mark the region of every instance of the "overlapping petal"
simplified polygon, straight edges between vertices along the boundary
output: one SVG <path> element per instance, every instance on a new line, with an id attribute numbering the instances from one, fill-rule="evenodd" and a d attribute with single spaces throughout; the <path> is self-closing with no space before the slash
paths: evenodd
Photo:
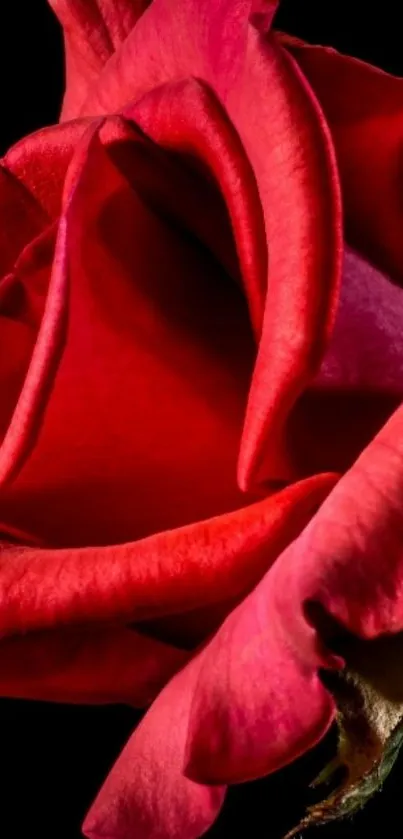
<path id="1" fill-rule="evenodd" d="M 225 786 L 203 786 L 184 777 L 182 764 L 188 724 L 189 710 L 201 660 L 199 655 L 169 682 L 152 706 L 133 734 L 112 770 L 84 822 L 83 833 L 90 839 L 125 839 L 132 835 L 139 839 L 198 839 L 214 821 L 218 814 L 225 796 Z"/>
<path id="2" fill-rule="evenodd" d="M 334 701 L 319 678 L 319 668 L 340 666 L 341 662 L 325 648 L 321 635 L 322 623 L 316 625 L 312 616 L 320 610 L 340 626 L 362 639 L 401 631 L 403 627 L 403 583 L 401 498 L 403 483 L 403 408 L 399 409 L 330 494 L 299 538 L 292 543 L 251 594 L 226 621 L 206 650 L 194 695 L 189 733 L 187 770 L 190 776 L 204 782 L 214 783 L 242 781 L 273 771 L 315 744 L 330 724 L 334 711 Z"/>
<path id="3" fill-rule="evenodd" d="M 77 115 L 91 85 L 98 77 L 103 67 L 135 25 L 149 4 L 150 0 L 49 0 L 63 27 L 65 39 L 66 67 L 66 91 L 62 115 L 66 119 L 70 119 Z"/>
<path id="4" fill-rule="evenodd" d="M 73 624 L 78 625 L 116 620 L 122 623 L 187 611 L 239 597 L 251 588 L 286 546 L 303 528 L 334 483 L 335 475 L 321 475 L 295 485 L 263 501 L 230 514 L 163 533 L 132 543 L 108 546 L 56 550 L 37 547 L 30 548 L 4 543 L 0 547 L 0 578 L 2 593 L 0 629 L 3 636 Z"/>
<path id="5" fill-rule="evenodd" d="M 343 55 L 332 49 L 307 45 L 284 36 L 282 40 L 294 55 L 320 102 L 330 127 L 336 150 L 342 186 L 348 241 L 373 261 L 396 281 L 403 283 L 403 246 L 401 234 L 403 215 L 401 198 L 403 131 L 403 80 L 349 56 Z"/>
<path id="6" fill-rule="evenodd" d="M 221 101 L 238 133 L 255 175 L 263 210 L 270 261 L 264 310 L 264 329 L 250 395 L 239 465 L 239 478 L 242 488 L 253 487 L 266 481 L 295 479 L 296 472 L 289 460 L 283 432 L 285 422 L 299 396 L 318 369 L 333 325 L 337 304 L 342 252 L 339 188 L 337 170 L 330 133 L 318 103 L 297 64 L 274 36 L 261 33 L 247 18 L 245 5 L 232 4 L 230 14 L 226 3 L 217 4 L 199 34 L 198 17 L 190 14 L 195 4 L 199 13 L 203 4 L 182 3 L 174 5 L 156 0 L 117 54 L 108 64 L 91 94 L 82 113 L 102 113 L 111 108 L 120 108 L 166 82 L 191 75 L 205 80 Z M 146 129 L 153 137 L 153 126 L 150 119 Z"/>

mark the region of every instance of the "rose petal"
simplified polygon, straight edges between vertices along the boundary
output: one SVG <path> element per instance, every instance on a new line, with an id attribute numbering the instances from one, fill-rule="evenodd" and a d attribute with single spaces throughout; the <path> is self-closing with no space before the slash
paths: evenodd
<path id="1" fill-rule="evenodd" d="M 41 232 L 48 222 L 47 215 L 29 193 L 7 169 L 3 160 L 0 169 L 0 210 L 2 221 L 0 232 L 0 290 L 3 276 L 11 270 L 15 261 L 25 246 Z"/>
<path id="2" fill-rule="evenodd" d="M 319 372 L 290 415 L 285 431 L 290 457 L 298 475 L 302 476 L 317 472 L 332 470 L 343 472 L 350 466 L 399 405 L 403 394 L 403 346 L 401 325 L 403 317 L 403 291 L 359 255 L 346 250 L 340 299 L 334 330 Z"/>
<path id="3" fill-rule="evenodd" d="M 81 625 L 91 622 L 111 620 L 132 621 L 185 611 L 241 596 L 251 588 L 289 542 L 299 533 L 335 482 L 333 475 L 321 475 L 296 485 L 263 501 L 231 514 L 156 535 L 134 543 L 101 548 L 49 549 L 21 547 L 5 543 L 0 546 L 0 580 L 3 592 L 0 613 L 0 630 L 3 635 L 72 624 Z"/>
<path id="4" fill-rule="evenodd" d="M 399 409 L 330 494 L 299 538 L 285 551 L 247 600 L 228 618 L 206 651 L 195 692 L 190 724 L 187 771 L 191 777 L 204 782 L 216 783 L 245 780 L 273 771 L 315 744 L 331 722 L 334 710 L 333 700 L 319 679 L 318 668 L 337 666 L 341 664 L 324 649 L 320 634 L 321 626 L 314 626 L 312 605 L 318 606 L 346 629 L 361 638 L 372 638 L 382 634 L 401 631 L 403 627 L 403 564 L 401 499 L 403 486 L 403 407 Z"/>
<path id="5" fill-rule="evenodd" d="M 246 502 L 236 485 L 236 458 L 254 350 L 246 307 L 236 285 L 201 247 L 147 208 L 102 149 L 96 125 L 78 147 L 67 178 L 65 206 L 60 225 L 52 275 L 38 337 L 15 412 L 0 450 L 2 481 L 20 468 L 35 439 L 35 447 L 19 479 L 1 493 L 2 518 L 19 528 L 39 535 L 52 544 L 109 544 L 129 540 L 239 507 Z M 71 535 L 66 524 L 66 508 L 75 524 Z M 133 158 L 141 139 L 133 130 Z"/>
<path id="6" fill-rule="evenodd" d="M 403 291 L 358 254 L 346 249 L 344 260 L 343 280 L 334 330 L 318 376 L 313 386 L 364 390 L 379 394 L 388 393 L 403 394 Z"/>
<path id="7" fill-rule="evenodd" d="M 151 6 L 139 21 L 115 55 L 109 60 L 99 78 L 90 89 L 89 94 L 80 111 L 81 115 L 113 113 L 120 110 L 130 101 L 138 98 L 163 83 L 181 80 L 188 77 L 198 78 L 207 82 L 224 101 L 242 74 L 248 34 L 248 18 L 264 31 L 268 30 L 279 0 L 187 0 L 179 0 L 174 4 L 169 0 L 153 0 Z"/>
<path id="8" fill-rule="evenodd" d="M 112 770 L 84 822 L 83 832 L 90 839 L 126 839 L 131 836 L 141 839 L 195 839 L 204 833 L 216 818 L 224 800 L 225 788 L 221 786 L 207 787 L 192 782 L 183 775 L 182 766 L 190 703 L 199 667 L 199 657 L 194 660 L 167 685 L 138 726 Z"/>
<path id="9" fill-rule="evenodd" d="M 186 16 L 172 20 L 164 4 L 155 3 L 128 39 L 115 61 L 107 67 L 98 88 L 99 103 L 95 93 L 91 105 L 98 113 L 109 107 L 122 107 L 126 98 L 136 98 L 167 79 L 188 73 L 206 79 L 224 102 L 231 120 L 238 131 L 256 178 L 264 214 L 267 240 L 270 244 L 270 270 L 268 283 L 259 281 L 259 288 L 267 287 L 264 330 L 251 390 L 238 471 L 240 486 L 248 489 L 264 481 L 296 479 L 296 472 L 289 460 L 286 441 L 282 434 L 286 420 L 297 398 L 317 371 L 334 322 L 341 269 L 342 236 L 338 176 L 330 134 L 318 104 L 297 65 L 274 38 L 262 37 L 253 27 L 235 28 L 242 47 L 238 44 L 236 56 L 229 49 L 227 70 L 218 72 L 209 52 L 199 48 L 191 30 L 184 49 L 176 48 L 177 26 L 183 33 L 190 24 Z M 159 135 L 158 125 L 161 120 L 157 110 L 155 130 L 151 119 L 142 120 L 140 103 L 130 111 L 150 135 L 168 144 L 168 116 L 165 131 Z M 161 61 L 154 61 L 154 52 L 144 53 L 147 38 L 156 38 L 164 21 Z M 249 227 L 244 240 L 246 250 L 251 231 Z M 169 127 L 171 138 L 175 136 L 172 118 Z M 135 70 L 134 54 L 142 65 Z M 164 97 L 159 91 L 149 101 Z M 194 112 L 193 108 L 187 111 L 189 121 Z M 153 66 L 147 64 L 152 54 Z"/>
<path id="10" fill-rule="evenodd" d="M 48 283 L 49 269 L 54 251 L 55 227 L 46 226 L 43 232 L 35 238 L 24 248 L 16 262 L 13 271 L 0 282 L 0 342 L 2 351 L 0 353 L 0 372 L 2 391 L 2 397 L 0 411 L 0 440 L 4 437 L 3 445 L 0 445 L 0 473 L 5 457 L 7 465 L 7 446 L 22 443 L 22 436 L 18 436 L 18 429 L 13 443 L 10 434 L 11 422 L 18 412 L 16 405 L 26 384 L 26 372 L 34 352 L 39 327 L 43 317 L 44 305 Z"/>
<path id="11" fill-rule="evenodd" d="M 161 147 L 182 156 L 185 167 L 189 158 L 204 164 L 210 176 L 214 177 L 224 199 L 231 222 L 240 265 L 242 280 L 248 302 L 251 319 L 256 335 L 260 335 L 264 310 L 267 279 L 267 242 L 261 203 L 253 171 L 237 134 L 224 111 L 207 86 L 194 79 L 163 86 L 127 108 L 124 113 Z"/>
<path id="12" fill-rule="evenodd" d="M 90 86 L 97 78 L 106 62 L 124 40 L 141 16 L 151 0 L 49 0 L 63 27 L 65 40 L 67 83 L 62 115 L 63 119 L 73 119 L 78 113 Z"/>
<path id="13" fill-rule="evenodd" d="M 3 159 L 3 165 L 20 183 L 24 185 L 45 212 L 47 217 L 53 220 L 57 218 L 60 213 L 65 176 L 76 146 L 91 123 L 90 119 L 70 121 L 66 124 L 48 127 L 40 130 L 22 139 L 9 150 Z M 20 223 L 14 226 L 12 240 L 16 239 L 15 234 L 20 228 Z M 7 217 L 6 211 L 2 217 Z"/>
<path id="14" fill-rule="evenodd" d="M 177 670 L 185 663 L 187 655 L 179 649 L 152 639 L 128 629 L 106 629 L 98 627 L 94 630 L 82 629 L 33 634 L 29 637 L 4 639 L 0 642 L 0 696 L 49 701 L 76 703 L 128 703 L 137 707 L 143 707 L 149 704 L 172 675 Z"/>
<path id="15" fill-rule="evenodd" d="M 287 419 L 297 399 L 318 368 L 333 326 L 337 306 L 342 250 L 339 195 L 337 171 L 330 135 L 318 105 L 297 67 L 285 54 L 274 39 L 259 39 L 258 34 L 251 31 L 248 58 L 244 69 L 243 82 L 229 112 L 238 128 L 256 175 L 263 206 L 269 247 L 269 272 L 263 329 L 249 397 L 238 468 L 238 479 L 242 488 L 273 479 L 286 480 L 296 476 L 284 430 Z"/>
<path id="16" fill-rule="evenodd" d="M 351 244 L 370 258 L 384 271 L 397 281 L 403 283 L 403 243 L 401 234 L 403 219 L 401 196 L 403 125 L 403 80 L 349 56 L 342 55 L 331 49 L 291 42 L 285 37 L 284 41 L 292 52 L 313 88 L 320 101 L 331 129 L 333 140 L 335 144 L 342 185 L 348 239 Z"/>

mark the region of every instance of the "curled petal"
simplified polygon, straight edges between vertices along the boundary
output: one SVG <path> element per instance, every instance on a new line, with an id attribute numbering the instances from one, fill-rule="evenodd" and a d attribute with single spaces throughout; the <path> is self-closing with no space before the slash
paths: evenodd
<path id="1" fill-rule="evenodd" d="M 48 217 L 36 200 L 29 193 L 4 163 L 4 159 L 0 166 L 0 210 L 2 221 L 0 233 L 0 294 L 2 285 L 2 279 L 13 267 L 14 263 L 23 249 L 42 231 L 48 222 Z"/>
<path id="2" fill-rule="evenodd" d="M 62 119 L 72 119 L 77 115 L 91 85 L 98 77 L 103 67 L 135 25 L 149 4 L 150 0 L 48 0 L 64 29 L 66 57 L 66 92 L 62 115 Z"/>
<path id="3" fill-rule="evenodd" d="M 263 501 L 230 514 L 163 533 L 129 544 L 90 548 L 60 549 L 28 548 L 4 543 L 0 547 L 0 580 L 2 592 L 0 627 L 2 634 L 12 634 L 72 624 L 79 625 L 109 620 L 134 621 L 187 611 L 241 596 L 251 588 L 289 542 L 299 533 L 333 485 L 336 477 L 329 475 L 321 475 L 295 485 Z"/>
<path id="4" fill-rule="evenodd" d="M 76 147 L 83 135 L 90 125 L 91 119 L 72 120 L 68 123 L 44 128 L 24 138 L 11 147 L 3 159 L 3 165 L 26 189 L 36 200 L 48 219 L 55 220 L 61 212 L 62 197 L 65 177 Z"/>
<path id="5" fill-rule="evenodd" d="M 320 101 L 330 127 L 336 150 L 342 186 L 348 241 L 371 259 L 397 282 L 403 284 L 403 246 L 401 233 L 403 218 L 401 191 L 403 172 L 403 80 L 349 56 L 343 55 L 332 49 L 307 45 L 283 36 L 282 40 L 293 54 Z"/>
<path id="6" fill-rule="evenodd" d="M 206 81 L 218 95 L 220 99 L 225 100 L 242 75 L 250 20 L 261 31 L 266 32 L 270 27 L 279 0 L 217 0 L 213 3 L 209 0 L 179 0 L 173 4 L 170 0 L 153 0 L 151 6 L 138 22 L 118 51 L 108 62 L 99 78 L 92 87 L 80 111 L 81 115 L 109 113 L 119 111 L 129 102 L 136 99 L 165 82 L 171 82 L 193 77 Z"/>
<path id="7" fill-rule="evenodd" d="M 316 743 L 330 724 L 334 713 L 334 701 L 319 678 L 319 668 L 342 666 L 342 662 L 325 648 L 322 634 L 325 625 L 315 617 L 318 613 L 330 616 L 339 626 L 363 639 L 401 631 L 403 627 L 403 568 L 401 499 L 403 484 L 403 409 L 399 408 L 383 429 L 332 491 L 301 535 L 286 550 L 248 598 L 227 620 L 209 646 L 202 664 L 192 706 L 188 745 L 187 771 L 190 777 L 207 783 L 236 782 L 262 775 L 282 766 Z"/>

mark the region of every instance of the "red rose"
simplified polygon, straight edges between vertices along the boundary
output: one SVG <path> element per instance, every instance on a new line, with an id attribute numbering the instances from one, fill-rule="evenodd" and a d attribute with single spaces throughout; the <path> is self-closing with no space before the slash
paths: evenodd
<path id="1" fill-rule="evenodd" d="M 398 409 L 403 389 L 403 207 L 400 196 L 403 81 L 328 49 L 306 46 L 271 30 L 275 0 L 51 0 L 65 31 L 67 83 L 61 123 L 22 140 L 3 159 L 0 174 L 0 373 L 1 695 L 76 702 L 124 702 L 141 707 L 153 703 L 112 771 L 86 821 L 83 832 L 92 839 L 197 839 L 217 817 L 228 785 L 265 775 L 295 758 L 322 738 L 336 713 L 337 697 L 319 676 L 322 669 L 339 670 L 344 663 L 325 633 L 326 621 L 363 640 L 403 630 L 403 409 Z"/>

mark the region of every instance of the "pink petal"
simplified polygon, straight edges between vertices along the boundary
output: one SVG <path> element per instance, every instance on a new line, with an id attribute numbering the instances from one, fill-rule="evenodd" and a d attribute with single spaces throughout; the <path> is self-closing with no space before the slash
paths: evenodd
<path id="1" fill-rule="evenodd" d="M 177 155 L 181 154 L 184 167 L 191 157 L 201 163 L 214 178 L 219 190 L 212 203 L 212 210 L 223 199 L 230 219 L 241 272 L 241 278 L 248 302 L 251 321 L 256 335 L 260 335 L 264 310 L 267 279 L 267 244 L 262 208 L 254 174 L 238 135 L 220 104 L 206 85 L 194 79 L 167 85 L 147 94 L 144 98 L 125 109 L 125 116 L 134 121 L 158 146 Z M 220 223 L 225 234 L 225 217 Z M 213 250 L 217 253 L 216 243 Z"/>
<path id="2" fill-rule="evenodd" d="M 198 656 L 169 683 L 156 700 L 130 739 L 107 779 L 84 822 L 83 832 L 90 839 L 127 839 L 131 836 L 142 839 L 196 839 L 203 834 L 216 818 L 222 805 L 226 790 L 222 786 L 206 787 L 188 780 L 182 773 L 183 754 L 185 745 L 190 704 L 200 664 Z"/>
<path id="3" fill-rule="evenodd" d="M 342 286 L 334 330 L 319 373 L 314 383 L 314 387 L 342 388 L 377 393 L 380 398 L 383 392 L 403 396 L 403 291 L 357 253 L 346 248 L 345 254 Z"/>
<path id="4" fill-rule="evenodd" d="M 401 497 L 403 486 L 403 407 L 399 409 L 330 494 L 301 535 L 282 555 L 247 600 L 230 616 L 206 650 L 194 696 L 189 732 L 187 770 L 190 777 L 209 783 L 235 782 L 259 776 L 279 768 L 316 743 L 330 724 L 334 711 L 333 701 L 317 674 L 320 667 L 337 667 L 342 663 L 326 651 L 320 636 L 320 626 L 316 629 L 308 615 L 307 604 L 317 604 L 346 629 L 360 637 L 372 638 L 381 634 L 401 631 L 403 627 L 403 566 Z"/>
<path id="5" fill-rule="evenodd" d="M 333 326 L 338 300 L 338 289 L 341 272 L 342 237 L 337 169 L 330 134 L 319 107 L 297 66 L 278 45 L 274 39 L 262 39 L 251 29 L 248 56 L 239 90 L 231 95 L 230 113 L 239 131 L 255 173 L 263 205 L 269 250 L 269 271 L 263 328 L 249 397 L 238 468 L 238 478 L 241 486 L 246 488 L 271 479 L 286 480 L 295 475 L 284 430 L 286 420 L 296 401 L 320 365 Z"/>
<path id="6" fill-rule="evenodd" d="M 51 633 L 38 633 L 25 637 L 13 637 L 0 642 L 0 695 L 5 696 L 46 701 L 77 703 L 126 703 L 140 707 L 148 705 L 176 670 L 183 665 L 187 657 L 183 651 L 125 628 L 97 629 L 58 630 Z"/>
<path id="7" fill-rule="evenodd" d="M 401 195 L 401 152 L 403 137 L 403 79 L 392 76 L 359 60 L 340 54 L 330 48 L 314 47 L 284 38 L 285 42 L 294 55 L 321 103 L 330 126 L 336 149 L 342 184 L 348 239 L 351 244 L 365 254 L 394 279 L 403 282 L 403 242 L 401 234 L 403 219 Z"/>
<path id="8" fill-rule="evenodd" d="M 66 57 L 66 71 L 67 75 L 66 92 L 63 108 L 63 119 L 70 119 L 77 115 L 91 85 L 97 78 L 106 62 L 124 40 L 149 4 L 150 0 L 49 0 L 64 29 Z"/>
<path id="9" fill-rule="evenodd" d="M 272 18 L 278 4 L 277 0 L 191 0 L 153 0 L 151 6 L 138 22 L 115 55 L 109 60 L 99 78 L 90 89 L 89 94 L 80 111 L 81 115 L 105 114 L 121 110 L 129 101 L 137 99 L 162 83 L 176 81 L 192 77 L 207 81 L 223 100 L 242 75 L 248 34 L 248 19 L 252 20 L 259 29 L 266 31 L 270 26 Z"/>

